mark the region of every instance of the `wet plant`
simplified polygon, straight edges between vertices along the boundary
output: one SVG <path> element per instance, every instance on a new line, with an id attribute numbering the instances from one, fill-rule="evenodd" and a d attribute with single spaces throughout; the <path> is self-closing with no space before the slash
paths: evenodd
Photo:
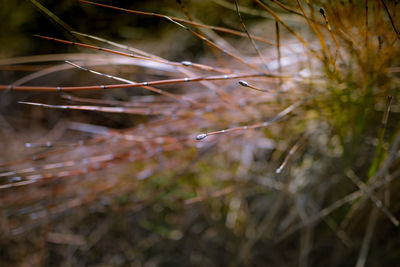
<path id="1" fill-rule="evenodd" d="M 3 71 L 1 128 L 3 153 L 0 164 L 1 225 L 3 261 L 25 263 L 31 261 L 52 265 L 61 260 L 76 265 L 105 263 L 114 265 L 135 264 L 196 265 L 282 265 L 319 266 L 393 264 L 399 260 L 396 250 L 399 204 L 397 192 L 400 137 L 398 119 L 399 58 L 398 5 L 396 1 L 232 1 L 214 0 L 205 4 L 180 1 L 164 3 L 171 10 L 145 11 L 117 4 L 79 0 L 75 4 L 81 9 L 148 19 L 166 26 L 164 39 L 150 41 L 139 47 L 71 27 L 50 10 L 35 1 L 30 1 L 62 29 L 63 36 L 34 35 L 44 47 L 49 43 L 59 49 L 73 49 L 74 53 L 6 58 L 0 61 Z M 210 11 L 212 7 L 227 15 L 225 19 Z M 203 15 L 214 23 L 196 18 Z"/>

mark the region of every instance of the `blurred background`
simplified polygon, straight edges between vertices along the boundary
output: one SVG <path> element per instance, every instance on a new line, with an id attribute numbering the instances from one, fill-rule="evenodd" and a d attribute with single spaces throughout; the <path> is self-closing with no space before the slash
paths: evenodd
<path id="1" fill-rule="evenodd" d="M 400 235 L 396 223 L 400 210 L 398 174 L 399 117 L 398 92 L 399 41 L 395 42 L 393 27 L 381 1 L 370 1 L 370 43 L 365 44 L 365 1 L 315 1 L 309 10 L 306 1 L 300 1 L 309 16 L 314 13 L 321 28 L 327 25 L 319 9 L 324 6 L 338 37 L 339 49 L 327 29 L 322 33 L 333 55 L 319 57 L 308 50 L 281 25 L 280 34 L 283 55 L 288 61 L 283 73 L 297 74 L 287 80 L 248 80 L 253 84 L 277 93 L 273 98 L 239 87 L 237 81 L 212 83 L 240 104 L 231 109 L 213 93 L 205 92 L 197 83 L 165 85 L 157 87 L 171 93 L 192 96 L 219 108 L 196 109 L 183 104 L 184 115 L 165 123 L 156 116 L 46 108 L 19 104 L 23 101 L 60 105 L 72 104 L 67 95 L 51 92 L 0 91 L 0 219 L 0 266 L 332 266 L 395 266 L 399 261 Z M 122 12 L 71 0 L 54 1 L 48 0 L 12 1 L 0 0 L 0 84 L 10 84 L 69 60 L 85 65 L 91 58 L 102 57 L 104 53 L 37 38 L 35 34 L 106 47 L 112 47 L 86 37 L 73 35 L 68 30 L 89 34 L 134 47 L 172 61 L 190 61 L 237 70 L 248 70 L 230 57 L 217 53 L 189 32 L 165 19 Z M 187 18 L 203 23 L 243 31 L 233 1 L 150 0 L 146 1 L 96 1 L 129 9 Z M 123 104 L 147 101 L 162 110 L 177 103 L 139 88 L 134 90 L 86 91 L 73 93 L 71 97 Z M 146 81 L 186 77 L 175 70 L 121 63 L 97 65 L 96 70 L 135 81 Z M 266 5 L 320 53 L 318 39 L 295 1 L 263 1 Z M 74 86 L 113 83 L 106 79 L 72 67 L 31 79 L 22 84 L 36 86 Z M 276 20 L 252 0 L 239 2 L 243 20 L 251 33 L 276 42 Z M 193 142 L 197 133 L 265 121 L 289 106 L 305 99 L 313 99 L 270 128 L 236 134 L 211 137 L 204 142 Z M 26 186 L 6 188 L 7 184 L 17 183 L 30 171 L 37 173 L 53 164 L 75 159 L 76 169 L 66 179 L 57 177 Z M 150 146 L 120 140 L 114 136 L 152 137 L 166 133 L 177 145 L 164 153 Z M 219 41 L 228 43 L 250 62 L 261 63 L 250 40 L 221 33 Z M 127 149 L 139 152 L 135 159 L 125 155 L 91 169 L 76 161 L 112 152 L 116 155 Z M 276 46 L 256 43 L 268 61 L 277 61 Z M 387 6 L 396 27 L 400 10 L 396 0 Z M 371 201 L 356 179 L 363 181 L 380 201 Z M 379 177 L 380 187 L 369 181 L 386 164 L 385 174 Z M 382 129 L 381 120 L 390 105 L 389 123 Z M 331 70 L 329 59 L 333 60 L 342 76 Z M 48 140 L 55 140 L 59 147 L 45 146 Z M 19 169 L 21 177 L 9 174 Z"/>

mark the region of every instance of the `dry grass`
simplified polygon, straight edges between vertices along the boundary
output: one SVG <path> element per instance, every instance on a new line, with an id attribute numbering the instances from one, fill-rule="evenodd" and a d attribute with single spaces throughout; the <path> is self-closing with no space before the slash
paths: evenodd
<path id="1" fill-rule="evenodd" d="M 1 115 L 0 199 L 1 261 L 7 264 L 34 265 L 177 265 L 336 266 L 393 265 L 400 259 L 397 252 L 399 200 L 397 195 L 399 170 L 399 64 L 398 3 L 386 1 L 297 1 L 286 4 L 282 1 L 239 1 L 239 5 L 221 0 L 212 3 L 168 2 L 164 5 L 149 3 L 150 13 L 112 9 L 81 1 L 69 9 L 83 11 L 106 20 L 112 16 L 133 17 L 146 26 L 129 28 L 118 25 L 119 36 L 140 36 L 132 47 L 73 31 L 55 39 L 44 36 L 37 39 L 43 49 L 71 49 L 74 53 L 56 54 L 56 50 L 44 55 L 2 59 Z M 163 26 L 157 41 L 153 22 Z M 57 11 L 45 11 L 55 22 Z M 124 8 L 137 10 L 138 6 L 127 4 Z M 84 26 L 74 25 L 75 30 L 85 31 Z"/>

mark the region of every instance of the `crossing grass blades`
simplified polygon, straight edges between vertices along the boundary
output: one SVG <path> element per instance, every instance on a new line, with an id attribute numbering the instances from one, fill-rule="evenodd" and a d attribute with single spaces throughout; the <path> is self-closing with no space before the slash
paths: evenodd
<path id="1" fill-rule="evenodd" d="M 201 4 L 188 1 L 163 1 L 171 14 L 135 10 L 111 1 L 75 1 L 79 8 L 96 10 L 97 15 L 133 16 L 158 22 L 162 29 L 173 29 L 169 34 L 196 45 L 201 54 L 190 56 L 191 48 L 175 38 L 158 40 L 165 50 L 159 54 L 150 42 L 140 48 L 105 39 L 104 35 L 74 30 L 39 2 L 31 0 L 32 4 L 68 33 L 65 38 L 35 34 L 42 44 L 56 44 L 60 49 L 72 49 L 76 53 L 36 55 L 0 60 L 2 72 L 12 72 L 15 78 L 0 85 L 1 97 L 21 113 L 8 111 L 0 115 L 2 146 L 0 162 L 0 196 L 1 262 L 12 264 L 78 265 L 103 264 L 211 265 L 336 266 L 394 265 L 399 259 L 397 251 L 400 202 L 398 191 L 400 130 L 399 113 L 400 56 L 398 22 L 400 5 L 395 1 L 380 0 L 370 1 L 234 1 L 216 0 Z M 195 18 L 191 12 L 217 17 L 212 8 L 229 13 L 225 20 L 219 16 L 218 26 Z M 183 57 L 171 56 L 173 46 L 180 46 Z M 43 123 L 47 116 L 54 118 L 50 123 Z M 30 121 L 30 128 L 20 123 Z"/>

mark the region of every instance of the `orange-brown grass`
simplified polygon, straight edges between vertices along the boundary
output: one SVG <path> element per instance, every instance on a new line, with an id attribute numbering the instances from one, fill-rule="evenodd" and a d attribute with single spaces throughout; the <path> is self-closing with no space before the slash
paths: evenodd
<path id="1" fill-rule="evenodd" d="M 65 37 L 37 35 L 43 46 L 68 47 L 79 53 L 54 54 L 2 59 L 2 113 L 0 117 L 3 152 L 0 159 L 0 225 L 2 239 L 0 260 L 7 264 L 85 265 L 94 264 L 127 265 L 228 265 L 319 266 L 323 264 L 334 266 L 392 265 L 400 259 L 397 252 L 399 199 L 397 193 L 400 136 L 398 121 L 399 56 L 398 3 L 386 1 L 238 1 L 216 0 L 212 3 L 168 2 L 159 5 L 161 12 L 154 10 L 147 12 L 95 2 L 79 0 L 78 8 L 96 11 L 97 16 L 112 14 L 139 17 L 160 23 L 162 38 L 131 46 L 107 40 L 92 33 L 81 33 L 61 21 L 56 13 L 31 1 L 57 25 L 64 29 Z M 151 25 L 143 25 L 141 31 L 152 31 Z M 200 21 L 191 13 L 195 11 L 204 21 Z M 212 12 L 213 8 L 225 16 Z"/>

